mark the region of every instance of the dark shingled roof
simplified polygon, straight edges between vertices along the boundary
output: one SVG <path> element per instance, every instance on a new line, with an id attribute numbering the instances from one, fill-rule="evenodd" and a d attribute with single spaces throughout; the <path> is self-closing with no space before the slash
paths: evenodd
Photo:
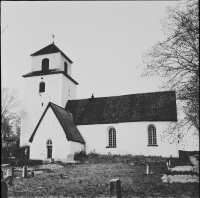
<path id="1" fill-rule="evenodd" d="M 58 48 L 54 43 L 53 43 L 49 45 L 36 52 L 30 55 L 32 56 L 43 55 L 45 54 L 56 53 L 60 52 L 70 63 L 74 63 Z"/>
<path id="2" fill-rule="evenodd" d="M 29 142 L 32 142 L 35 134 L 46 112 L 49 107 L 51 107 L 53 111 L 61 125 L 66 135 L 67 140 L 70 141 L 78 142 L 84 144 L 85 144 L 85 142 L 82 137 L 77 128 L 73 123 L 72 119 L 69 112 L 68 113 L 65 109 L 58 106 L 50 102 L 45 110 L 36 127 L 29 140 Z"/>
<path id="3" fill-rule="evenodd" d="M 40 76 L 42 75 L 43 77 L 44 75 L 57 74 L 62 73 L 63 74 L 69 79 L 77 85 L 79 84 L 71 77 L 65 73 L 65 72 L 58 69 L 50 69 L 46 71 L 33 71 L 28 73 L 22 76 L 25 78 L 25 77 Z"/>
<path id="4" fill-rule="evenodd" d="M 70 111 L 73 115 L 73 120 L 75 125 L 103 124 L 110 123 L 134 122 L 143 121 L 177 121 L 176 95 L 174 91 L 169 91 L 165 92 L 158 92 L 137 94 L 117 96 L 110 97 L 94 98 L 85 99 L 77 100 L 69 100 L 67 104 L 65 109 Z"/>

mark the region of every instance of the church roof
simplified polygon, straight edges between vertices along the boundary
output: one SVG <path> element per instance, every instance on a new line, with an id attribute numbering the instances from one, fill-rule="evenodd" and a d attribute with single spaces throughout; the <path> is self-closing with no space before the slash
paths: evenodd
<path id="1" fill-rule="evenodd" d="M 53 42 L 52 44 L 51 44 L 47 46 L 32 54 L 30 55 L 33 56 L 42 55 L 47 54 L 56 53 L 60 52 L 70 63 L 74 63 L 58 48 Z"/>
<path id="2" fill-rule="evenodd" d="M 68 112 L 63 108 L 56 105 L 50 102 L 49 103 L 43 114 L 38 123 L 29 140 L 29 142 L 32 142 L 35 134 L 46 112 L 49 107 L 51 107 L 58 120 L 64 131 L 66 135 L 67 140 L 70 141 L 78 142 L 84 144 L 85 144 L 85 142 L 82 137 L 77 128 L 73 123 L 72 119 L 69 112 Z"/>
<path id="3" fill-rule="evenodd" d="M 39 70 L 41 71 L 33 71 L 28 73 L 22 76 L 25 78 L 26 77 L 39 76 L 43 75 L 42 76 L 46 75 L 57 74 L 61 73 L 63 74 L 69 79 L 77 85 L 79 84 L 70 76 L 68 75 L 63 71 L 58 69 L 50 69 L 46 71 Z"/>
<path id="4" fill-rule="evenodd" d="M 177 121 L 176 96 L 174 91 L 167 91 L 165 92 L 157 92 L 137 94 L 117 96 L 110 97 L 94 98 L 85 99 L 77 100 L 69 100 L 67 104 L 65 109 L 70 111 L 73 116 L 74 125 L 104 124 L 109 123 L 136 122 L 141 121 Z"/>

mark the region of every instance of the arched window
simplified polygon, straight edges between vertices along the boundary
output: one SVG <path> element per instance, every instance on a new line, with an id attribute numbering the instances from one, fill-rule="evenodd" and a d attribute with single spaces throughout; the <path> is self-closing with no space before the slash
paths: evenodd
<path id="1" fill-rule="evenodd" d="M 150 125 L 148 127 L 148 145 L 157 145 L 156 129 L 155 127 L 156 126 Z"/>
<path id="2" fill-rule="evenodd" d="M 67 62 L 64 62 L 64 70 L 65 74 L 68 74 L 68 66 Z"/>
<path id="3" fill-rule="evenodd" d="M 46 58 L 42 60 L 42 71 L 46 71 L 49 70 L 49 59 Z"/>
<path id="4" fill-rule="evenodd" d="M 109 147 L 116 147 L 116 130 L 114 128 L 110 128 L 108 132 L 108 135 Z"/>
<path id="5" fill-rule="evenodd" d="M 40 94 L 41 92 L 45 92 L 45 83 L 43 82 L 42 81 L 39 85 L 39 90 Z"/>
<path id="6" fill-rule="evenodd" d="M 50 139 L 48 139 L 46 143 L 47 146 L 52 146 L 52 140 Z"/>

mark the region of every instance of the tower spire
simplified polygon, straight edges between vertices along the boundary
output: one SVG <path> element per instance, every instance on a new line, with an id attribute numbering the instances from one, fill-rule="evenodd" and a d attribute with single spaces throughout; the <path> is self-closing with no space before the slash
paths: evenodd
<path id="1" fill-rule="evenodd" d="M 54 39 L 55 35 L 52 34 L 53 39 L 53 43 L 54 43 Z"/>

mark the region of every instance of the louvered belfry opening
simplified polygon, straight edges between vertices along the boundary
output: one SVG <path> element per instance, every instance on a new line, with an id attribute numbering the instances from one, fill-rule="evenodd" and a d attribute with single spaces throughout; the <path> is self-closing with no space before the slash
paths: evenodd
<path id="1" fill-rule="evenodd" d="M 42 60 L 42 71 L 48 71 L 49 69 L 49 59 L 46 58 Z"/>
<path id="2" fill-rule="evenodd" d="M 68 74 L 68 65 L 65 61 L 64 63 L 64 70 L 65 74 Z"/>

